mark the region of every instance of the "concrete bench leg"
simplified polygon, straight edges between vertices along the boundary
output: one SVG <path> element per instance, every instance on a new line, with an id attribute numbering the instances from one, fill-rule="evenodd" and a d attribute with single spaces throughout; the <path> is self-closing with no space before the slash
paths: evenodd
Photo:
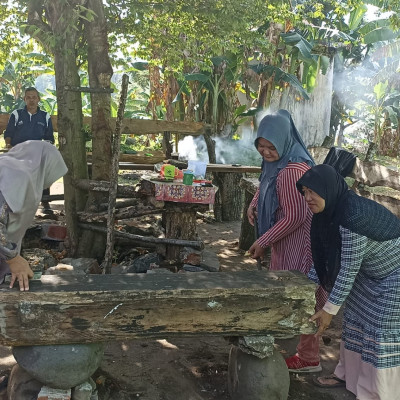
<path id="1" fill-rule="evenodd" d="M 271 354 L 263 358 L 257 356 L 241 350 L 240 346 L 233 345 L 230 350 L 228 370 L 228 388 L 232 400 L 287 400 L 288 396 L 290 382 L 289 373 L 285 362 L 281 354 L 275 349 L 271 349 Z"/>

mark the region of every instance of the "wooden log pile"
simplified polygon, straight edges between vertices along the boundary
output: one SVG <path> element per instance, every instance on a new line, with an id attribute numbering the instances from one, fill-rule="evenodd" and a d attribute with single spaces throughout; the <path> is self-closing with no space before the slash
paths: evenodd
<path id="1" fill-rule="evenodd" d="M 127 154 L 121 153 L 119 156 L 119 162 L 142 164 L 153 166 L 154 164 L 159 163 L 165 160 L 166 156 L 164 152 L 160 150 L 152 150 L 151 152 L 147 152 L 141 151 L 134 154 Z M 92 154 L 87 152 L 87 160 L 90 164 L 92 160 Z"/>
<path id="2" fill-rule="evenodd" d="M 119 199 L 114 208 L 114 220 L 119 228 L 124 226 L 125 221 L 141 217 L 155 215 L 161 215 L 165 231 L 164 237 L 155 237 L 150 234 L 145 236 L 134 234 L 118 229 L 114 230 L 115 239 L 121 245 L 128 244 L 148 248 L 154 250 L 165 258 L 169 267 L 182 264 L 181 255 L 182 248 L 193 249 L 194 254 L 204 249 L 204 243 L 197 237 L 196 224 L 196 215 L 197 209 L 204 209 L 204 205 L 166 203 L 155 200 L 154 184 L 147 180 L 142 180 L 138 185 L 117 185 L 117 195 Z M 106 226 L 108 215 L 106 203 L 95 210 L 78 212 L 79 227 L 83 229 L 107 234 L 108 230 Z M 103 181 L 80 180 L 76 182 L 76 186 L 85 190 L 102 191 L 110 191 L 109 182 Z"/>

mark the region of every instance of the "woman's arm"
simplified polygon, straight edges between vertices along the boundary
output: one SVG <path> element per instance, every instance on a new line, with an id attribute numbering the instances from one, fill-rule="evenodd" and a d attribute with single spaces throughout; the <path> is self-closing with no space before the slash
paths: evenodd
<path id="1" fill-rule="evenodd" d="M 368 238 L 355 233 L 347 229 L 340 227 L 340 232 L 342 240 L 341 257 L 341 267 L 333 288 L 324 307 L 310 318 L 311 321 L 318 321 L 319 326 L 317 335 L 321 335 L 329 326 L 333 316 L 337 314 L 341 306 L 347 297 L 353 287 L 354 281 L 360 269 L 367 244 Z"/>
<path id="2" fill-rule="evenodd" d="M 29 266 L 28 262 L 18 254 L 17 248 L 17 244 L 8 240 L 7 233 L 7 227 L 9 216 L 9 208 L 2 194 L 0 192 L 0 259 L 3 259 L 9 265 L 11 276 L 10 289 L 14 286 L 15 281 L 18 280 L 19 286 L 21 291 L 29 290 L 29 279 L 33 277 L 33 272 Z"/>
<path id="3" fill-rule="evenodd" d="M 247 216 L 250 224 L 253 225 L 254 225 L 254 220 L 255 216 L 254 213 L 256 213 L 259 195 L 259 190 L 258 188 L 248 208 L 247 212 Z"/>

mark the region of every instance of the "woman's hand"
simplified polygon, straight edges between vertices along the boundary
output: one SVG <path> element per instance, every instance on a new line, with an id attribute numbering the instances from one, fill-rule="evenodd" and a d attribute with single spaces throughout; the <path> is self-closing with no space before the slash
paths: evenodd
<path id="1" fill-rule="evenodd" d="M 261 258 L 259 259 L 263 260 L 264 256 L 264 252 L 266 250 L 262 247 L 256 242 L 254 242 L 254 244 L 250 247 L 249 252 L 250 256 L 255 259 Z"/>
<path id="2" fill-rule="evenodd" d="M 33 272 L 30 267 L 27 261 L 19 255 L 7 261 L 11 272 L 11 276 L 10 289 L 14 286 L 15 281 L 18 280 L 19 286 L 21 291 L 25 291 L 29 290 L 29 279 L 33 278 Z"/>
<path id="3" fill-rule="evenodd" d="M 324 332 L 329 326 L 333 317 L 333 315 L 326 312 L 325 310 L 321 309 L 310 318 L 310 321 L 317 321 L 318 323 L 318 328 L 319 328 L 316 334 L 316 335 L 321 336 Z"/>
<path id="4" fill-rule="evenodd" d="M 256 208 L 250 205 L 247 211 L 247 215 L 249 223 L 253 226 L 254 226 L 254 218 L 258 216 L 257 215 Z"/>

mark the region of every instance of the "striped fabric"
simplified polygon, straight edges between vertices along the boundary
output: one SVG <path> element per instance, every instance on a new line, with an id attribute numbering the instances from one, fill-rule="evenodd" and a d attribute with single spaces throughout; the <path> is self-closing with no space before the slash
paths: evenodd
<path id="1" fill-rule="evenodd" d="M 276 221 L 273 227 L 263 234 L 257 241 L 260 246 L 264 248 L 271 246 L 271 257 L 270 270 L 298 270 L 304 273 L 308 272 L 312 264 L 312 259 L 310 241 L 310 230 L 312 214 L 306 203 L 304 198 L 298 191 L 296 187 L 296 183 L 300 178 L 310 167 L 305 163 L 289 163 L 287 167 L 280 171 L 277 177 L 277 194 L 279 202 L 279 206 L 276 212 Z M 257 207 L 258 191 L 251 202 L 252 207 Z"/>
<path id="2" fill-rule="evenodd" d="M 333 289 L 329 296 L 329 302 L 339 306 L 345 302 L 342 339 L 346 349 L 361 354 L 362 361 L 371 364 L 377 369 L 390 368 L 400 366 L 400 238 L 382 242 L 377 242 L 341 227 L 340 231 L 342 238 L 342 253 L 341 268 Z"/>
<path id="3" fill-rule="evenodd" d="M 312 265 L 312 259 L 310 237 L 310 231 L 312 214 L 304 198 L 296 188 L 296 183 L 300 178 L 310 167 L 305 163 L 290 163 L 277 175 L 277 193 L 279 204 L 276 214 L 274 226 L 262 235 L 257 241 L 260 246 L 265 248 L 271 245 L 271 255 L 270 270 L 297 270 L 307 275 Z M 313 335 L 301 335 L 297 350 L 298 356 L 310 362 L 319 361 L 319 339 Z M 315 291 L 316 303 L 315 311 L 321 310 L 327 299 L 327 292 L 319 285 Z M 256 208 L 258 201 L 258 190 L 250 205 Z"/>

